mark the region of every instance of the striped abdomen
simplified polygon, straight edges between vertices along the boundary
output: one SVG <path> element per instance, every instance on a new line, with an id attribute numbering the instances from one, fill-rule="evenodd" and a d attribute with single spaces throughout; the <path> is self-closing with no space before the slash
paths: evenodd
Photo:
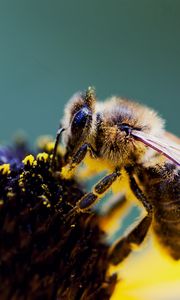
<path id="1" fill-rule="evenodd" d="M 141 169 L 139 175 L 140 182 L 142 182 L 147 199 L 151 202 L 154 208 L 154 217 L 152 226 L 160 242 L 168 251 L 171 256 L 175 259 L 180 259 L 180 170 L 176 165 L 172 163 L 167 162 L 162 166 L 150 167 Z"/>

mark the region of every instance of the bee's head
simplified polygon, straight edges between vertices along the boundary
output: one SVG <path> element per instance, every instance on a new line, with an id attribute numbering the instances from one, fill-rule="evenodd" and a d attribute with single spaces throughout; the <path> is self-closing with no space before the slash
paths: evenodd
<path id="1" fill-rule="evenodd" d="M 92 116 L 94 112 L 95 104 L 95 93 L 93 88 L 89 87 L 86 93 L 78 93 L 73 96 L 70 100 L 65 109 L 64 117 L 62 121 L 63 128 L 65 128 L 63 135 L 66 148 L 67 157 L 71 157 L 86 140 L 90 132 L 92 123 Z"/>

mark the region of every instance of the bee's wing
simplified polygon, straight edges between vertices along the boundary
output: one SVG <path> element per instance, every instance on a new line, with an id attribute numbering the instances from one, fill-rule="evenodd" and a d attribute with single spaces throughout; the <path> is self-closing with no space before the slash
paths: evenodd
<path id="1" fill-rule="evenodd" d="M 180 145 L 171 141 L 170 139 L 163 138 L 159 138 L 148 134 L 141 131 L 133 130 L 132 129 L 131 135 L 136 139 L 140 141 L 146 145 L 150 147 L 156 151 L 162 154 L 178 165 L 180 166 Z"/>

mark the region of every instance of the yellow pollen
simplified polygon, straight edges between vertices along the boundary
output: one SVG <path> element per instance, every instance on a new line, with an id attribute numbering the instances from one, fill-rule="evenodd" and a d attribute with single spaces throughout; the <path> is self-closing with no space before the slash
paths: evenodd
<path id="1" fill-rule="evenodd" d="M 72 178 L 72 177 L 74 174 L 74 169 L 72 170 L 69 169 L 69 166 L 64 166 L 66 167 L 63 167 L 61 171 L 61 175 L 64 179 L 68 179 Z"/>
<path id="2" fill-rule="evenodd" d="M 41 195 L 40 198 L 43 199 L 43 205 L 44 205 L 49 208 L 50 206 L 51 208 L 51 204 L 49 200 L 45 195 Z"/>
<path id="3" fill-rule="evenodd" d="M 0 199 L 0 206 L 4 204 L 4 200 Z"/>
<path id="4" fill-rule="evenodd" d="M 32 166 L 35 160 L 34 156 L 30 154 L 31 155 L 28 155 L 24 158 L 22 162 L 25 164 L 23 165 L 27 165 L 28 164 Z"/>
<path id="5" fill-rule="evenodd" d="M 4 175 L 8 175 L 10 172 L 10 164 L 4 164 L 0 166 L 0 172 Z"/>
<path id="6" fill-rule="evenodd" d="M 43 152 L 44 153 L 39 153 L 36 158 L 38 159 L 36 160 L 44 161 L 45 163 L 48 159 L 49 155 L 47 153 Z"/>
<path id="7" fill-rule="evenodd" d="M 47 143 L 54 141 L 53 140 L 52 136 L 46 135 L 45 136 L 41 136 L 38 138 L 36 144 L 37 142 L 37 147 L 41 149 L 46 147 Z"/>
<path id="8" fill-rule="evenodd" d="M 48 186 L 45 184 L 43 184 L 41 185 L 42 189 L 43 189 L 47 191 L 48 190 Z"/>
<path id="9" fill-rule="evenodd" d="M 49 141 L 46 145 L 47 152 L 48 150 L 49 152 L 53 150 L 54 148 L 54 144 L 55 144 L 52 140 L 50 143 Z"/>
<path id="10" fill-rule="evenodd" d="M 7 193 L 7 195 L 9 198 L 13 198 L 15 195 L 16 194 L 10 191 Z"/>

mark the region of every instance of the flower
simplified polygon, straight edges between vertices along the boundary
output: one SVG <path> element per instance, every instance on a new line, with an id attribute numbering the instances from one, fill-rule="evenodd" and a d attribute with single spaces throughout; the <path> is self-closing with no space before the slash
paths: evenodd
<path id="1" fill-rule="evenodd" d="M 174 261 L 168 256 L 164 252 L 154 240 L 153 237 L 146 246 L 139 249 L 138 253 L 134 253 L 125 261 L 117 268 L 121 278 L 123 278 L 117 284 L 111 300 L 120 300 L 118 299 L 127 300 L 180 300 L 180 262 Z"/>
<path id="2" fill-rule="evenodd" d="M 108 254 L 109 246 L 103 242 L 105 232 L 99 227 L 99 217 L 95 214 L 75 214 L 68 218 L 68 213 L 83 194 L 83 187 L 73 179 L 64 179 L 59 171 L 62 157 L 59 150 L 56 161 L 58 169 L 54 170 L 51 165 L 52 141 L 44 140 L 39 143 L 39 151 L 32 153 L 25 144 L 21 143 L 10 147 L 0 147 L 0 154 L 0 251 L 0 300 L 13 299 L 82 299 L 109 299 L 113 291 L 116 281 L 116 274 L 108 275 L 109 259 Z"/>

